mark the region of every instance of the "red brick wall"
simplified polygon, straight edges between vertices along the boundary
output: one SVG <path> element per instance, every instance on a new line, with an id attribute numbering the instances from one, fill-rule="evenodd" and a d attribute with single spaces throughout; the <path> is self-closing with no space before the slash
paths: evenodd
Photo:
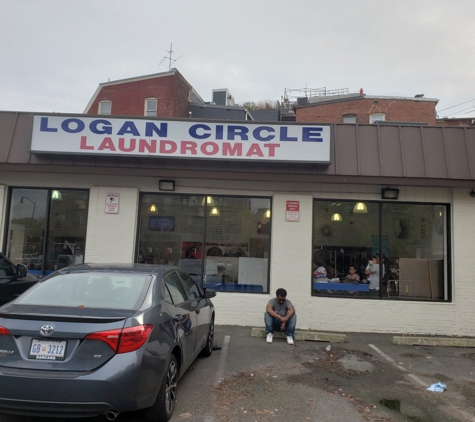
<path id="1" fill-rule="evenodd" d="M 108 100 L 112 101 L 111 115 L 138 116 L 144 116 L 145 112 L 145 98 L 157 98 L 157 116 L 162 117 L 188 117 L 188 98 L 190 86 L 178 72 L 174 75 L 164 76 L 142 80 L 119 83 L 112 85 L 106 85 L 102 87 L 97 97 L 86 114 L 98 114 L 98 107 L 100 101 Z"/>
<path id="2" fill-rule="evenodd" d="M 436 101 L 419 101 L 396 99 L 384 99 L 363 98 L 359 99 L 351 100 L 300 108 L 296 109 L 296 122 L 338 123 L 342 121 L 342 116 L 348 114 L 357 114 L 357 123 L 364 124 L 368 124 L 370 114 L 380 113 L 384 113 L 387 121 L 420 122 L 427 123 L 430 125 L 435 125 L 436 115 L 435 111 Z"/>

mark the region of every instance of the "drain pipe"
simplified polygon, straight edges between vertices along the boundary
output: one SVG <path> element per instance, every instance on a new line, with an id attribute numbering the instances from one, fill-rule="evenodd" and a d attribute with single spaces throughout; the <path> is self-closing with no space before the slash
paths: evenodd
<path id="1" fill-rule="evenodd" d="M 119 416 L 120 412 L 111 410 L 106 413 L 106 416 L 109 421 L 113 421 Z"/>

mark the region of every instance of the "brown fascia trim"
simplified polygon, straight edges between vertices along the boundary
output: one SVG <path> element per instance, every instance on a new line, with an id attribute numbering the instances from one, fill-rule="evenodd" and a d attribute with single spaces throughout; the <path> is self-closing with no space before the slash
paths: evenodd
<path id="1" fill-rule="evenodd" d="M 120 176 L 183 178 L 222 180 L 302 183 L 314 183 L 380 185 L 457 188 L 468 188 L 473 189 L 475 184 L 474 180 L 415 178 L 386 177 L 342 175 L 281 173 L 258 172 L 212 171 L 200 169 L 195 170 L 152 168 L 126 167 L 109 166 L 105 167 L 93 166 L 49 165 L 41 164 L 0 164 L 0 171 L 60 174 L 76 174 Z"/>

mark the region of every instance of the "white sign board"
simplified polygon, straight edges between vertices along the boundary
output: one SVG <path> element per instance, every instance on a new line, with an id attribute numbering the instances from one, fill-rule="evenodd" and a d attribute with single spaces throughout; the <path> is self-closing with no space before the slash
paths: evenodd
<path id="1" fill-rule="evenodd" d="M 205 121 L 201 122 L 186 120 L 151 120 L 136 118 L 129 119 L 108 117 L 56 116 L 35 115 L 30 153 L 104 155 L 150 157 L 198 158 L 202 159 L 299 162 L 330 163 L 331 157 L 330 125 L 306 124 L 262 124 L 235 122 L 218 123 Z"/>
<path id="2" fill-rule="evenodd" d="M 114 193 L 107 193 L 106 197 L 105 206 L 105 213 L 112 214 L 118 214 L 119 212 L 119 206 L 120 194 Z"/>
<path id="3" fill-rule="evenodd" d="M 286 201 L 286 212 L 285 221 L 294 222 L 298 222 L 299 220 L 299 201 Z"/>

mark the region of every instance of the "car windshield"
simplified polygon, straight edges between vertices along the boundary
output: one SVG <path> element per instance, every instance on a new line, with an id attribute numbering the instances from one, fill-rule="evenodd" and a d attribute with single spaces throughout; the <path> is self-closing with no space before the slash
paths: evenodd
<path id="1" fill-rule="evenodd" d="M 80 273 L 58 274 L 37 284 L 17 300 L 14 304 L 28 305 L 59 306 L 63 307 L 129 309 L 138 309 L 142 303 L 152 278 L 150 275 L 143 275 L 135 273 L 91 272 L 78 272 Z"/>

